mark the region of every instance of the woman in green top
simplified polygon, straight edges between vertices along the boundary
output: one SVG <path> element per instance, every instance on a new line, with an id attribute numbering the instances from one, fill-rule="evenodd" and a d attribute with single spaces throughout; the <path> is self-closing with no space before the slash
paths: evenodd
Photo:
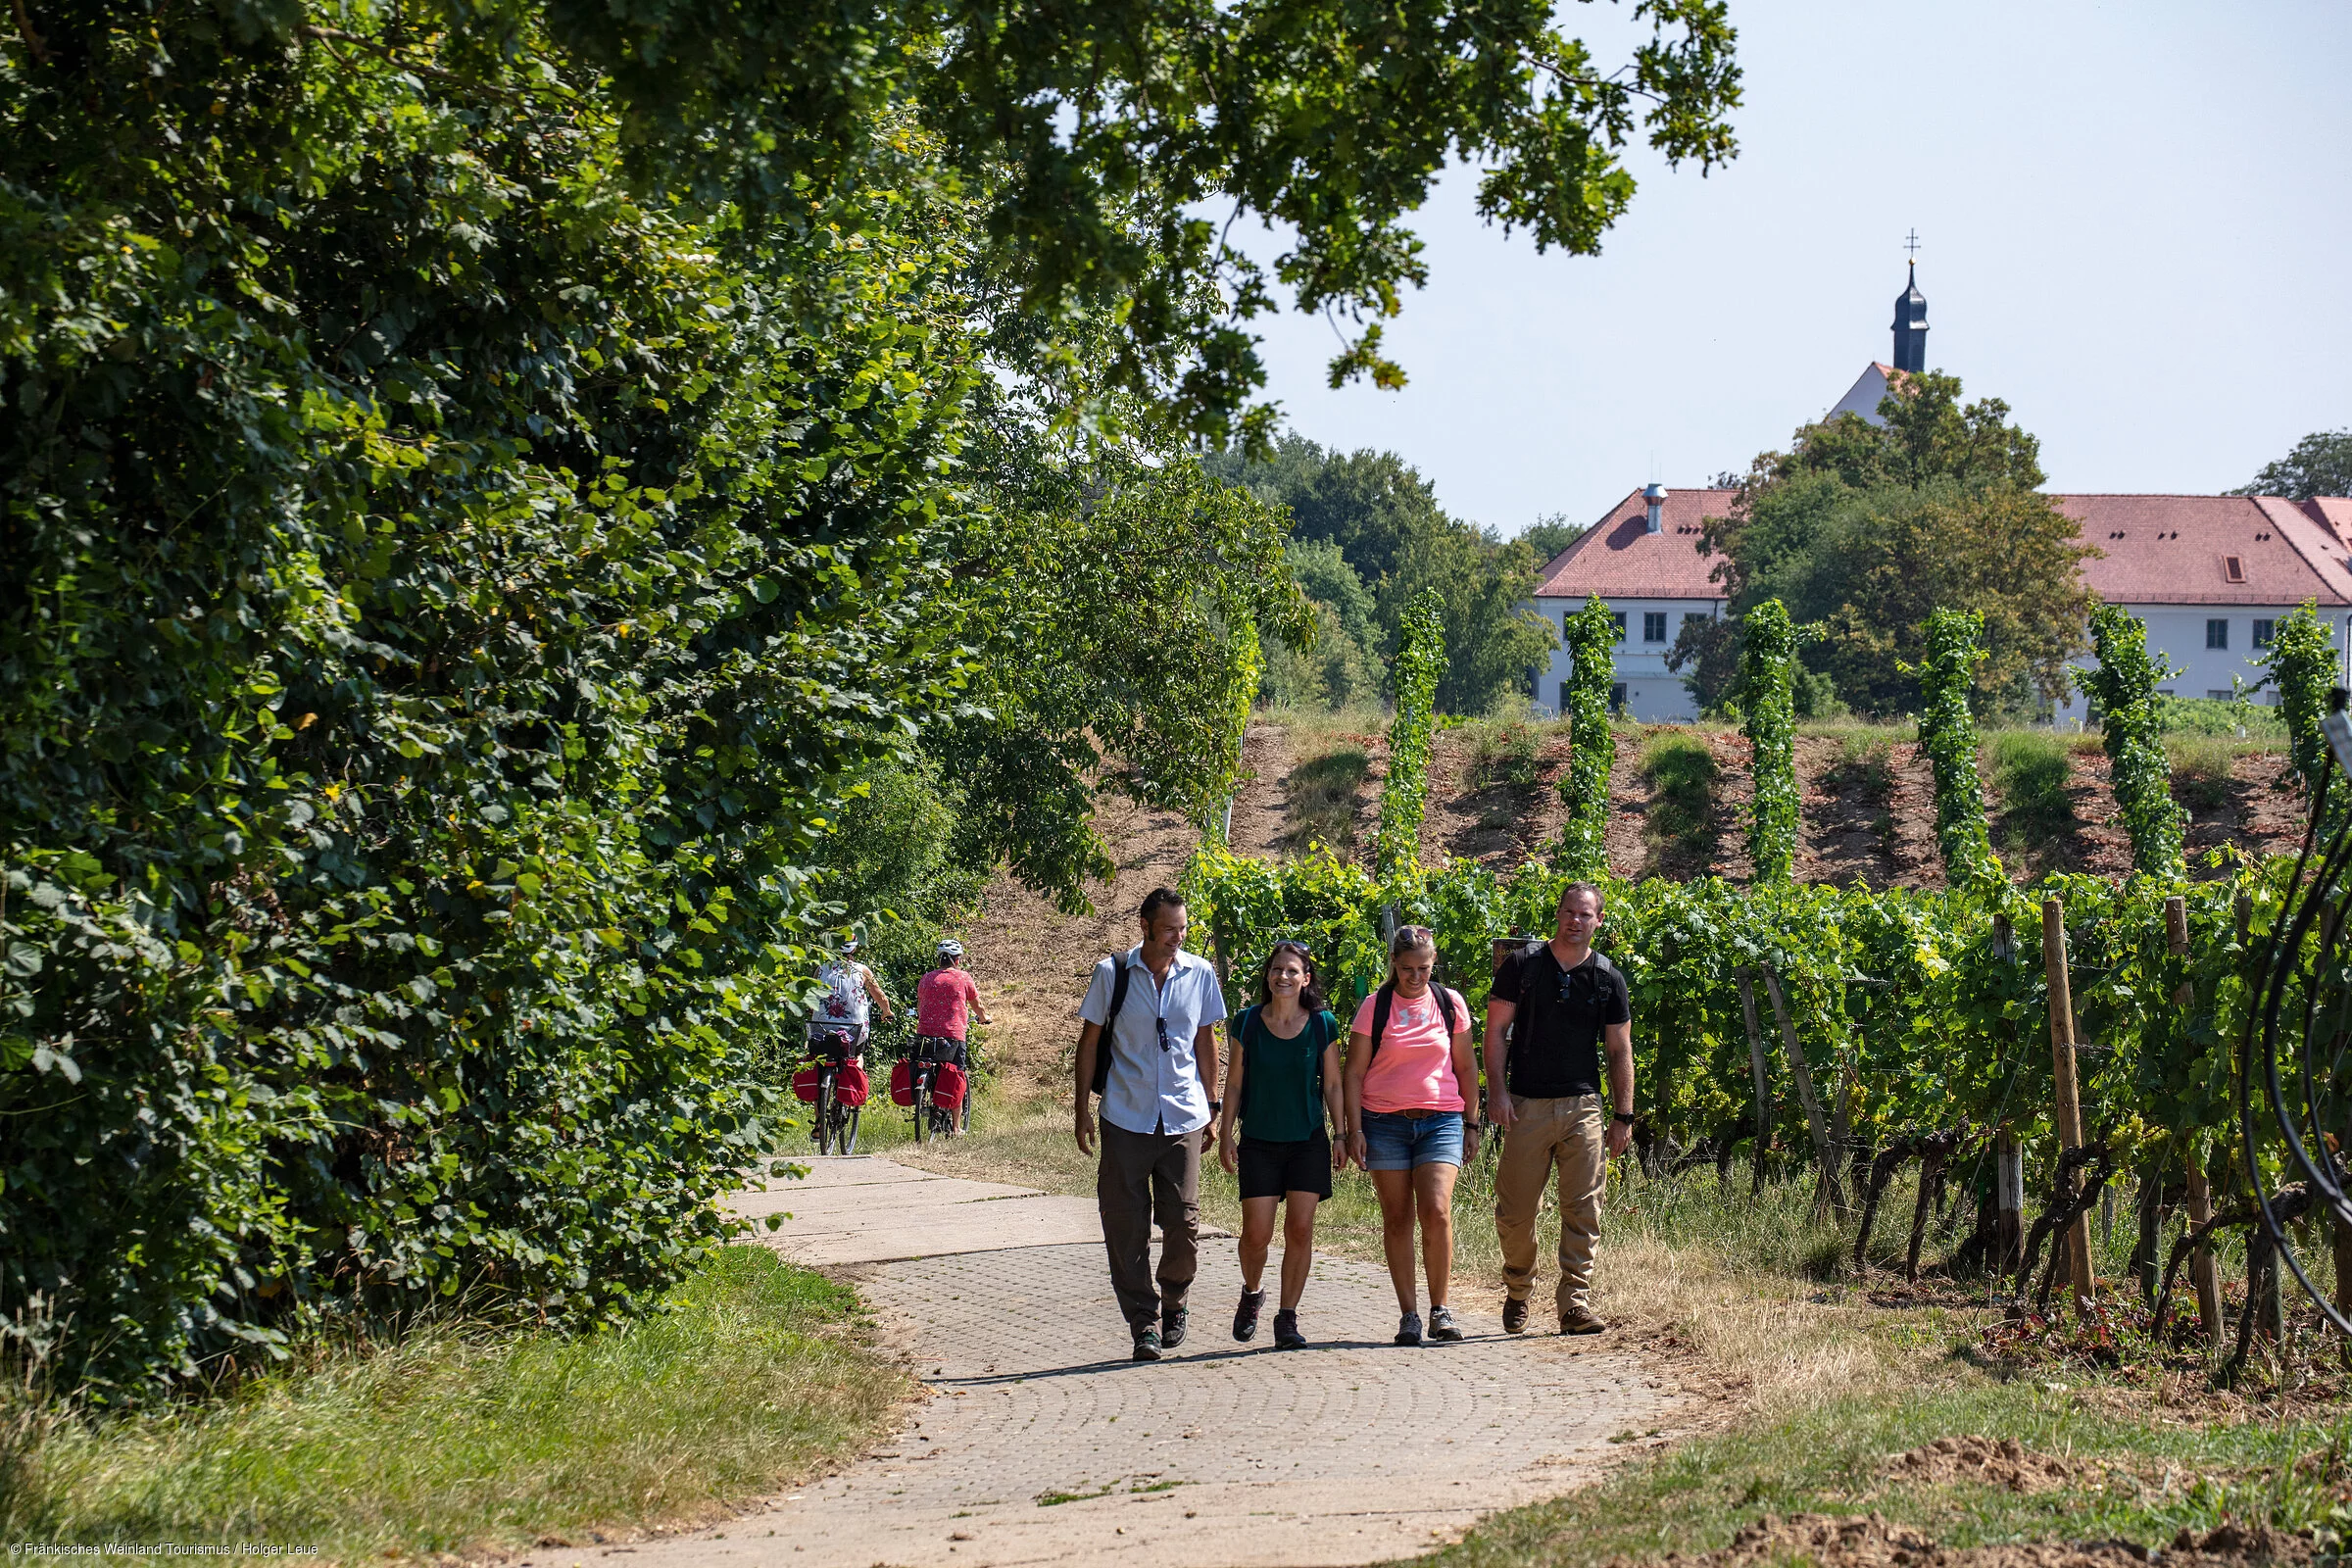
<path id="1" fill-rule="evenodd" d="M 1297 1309 L 1309 1272 L 1316 1206 L 1332 1195 L 1331 1174 L 1343 1161 L 1326 1128 L 1344 1125 L 1338 1024 L 1319 991 L 1311 956 L 1303 943 L 1277 941 L 1259 976 L 1257 1004 L 1234 1019 L 1219 1129 L 1219 1156 L 1223 1169 L 1240 1177 L 1243 1222 L 1239 1251 L 1245 1286 L 1232 1329 L 1238 1342 L 1253 1338 L 1263 1302 L 1262 1279 L 1279 1203 L 1288 1200 L 1280 1303 L 1273 1330 L 1277 1348 L 1296 1348 L 1307 1343 L 1297 1327 Z"/>

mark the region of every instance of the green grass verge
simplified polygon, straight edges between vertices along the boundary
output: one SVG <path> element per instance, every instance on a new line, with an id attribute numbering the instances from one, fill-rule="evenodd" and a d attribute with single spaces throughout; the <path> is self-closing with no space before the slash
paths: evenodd
<path id="1" fill-rule="evenodd" d="M 1992 785 L 1998 800 L 2004 848 L 2039 850 L 2071 835 L 2079 824 L 2069 791 L 2072 746 L 2069 740 L 2049 732 L 2014 730 L 1994 733 L 1986 742 Z"/>
<path id="2" fill-rule="evenodd" d="M 711 1514 L 851 1452 L 887 1417 L 907 1388 L 904 1376 L 859 1348 L 848 1332 L 859 1313 L 854 1293 L 757 1247 L 737 1245 L 677 1289 L 669 1311 L 621 1331 L 576 1337 L 434 1323 L 386 1348 L 314 1348 L 290 1365 L 209 1401 L 164 1412 L 85 1421 L 51 1409 L 18 1425 L 31 1434 L 0 1474 L 0 1529 L 11 1540 L 275 1544 L 316 1547 L 332 1560 L 483 1550 Z"/>
<path id="3" fill-rule="evenodd" d="M 1654 844 L 1703 851 L 1712 841 L 1715 790 L 1720 771 L 1711 749 L 1695 735 L 1665 729 L 1650 736 L 1643 746 L 1640 765 L 1642 777 L 1657 793 L 1644 824 Z"/>
<path id="4" fill-rule="evenodd" d="M 2331 1522 L 2337 1509 L 2328 1488 L 2296 1474 L 2295 1458 L 2341 1441 L 2341 1430 L 2305 1421 L 2170 1422 L 2103 1411 L 2070 1387 L 1962 1372 L 1904 1389 L 1828 1398 L 1771 1418 L 1754 1418 L 1638 1462 L 1596 1487 L 1489 1517 L 1463 1542 L 1424 1561 L 1461 1568 L 1531 1564 L 1587 1565 L 1721 1549 L 1740 1527 L 1766 1514 L 1877 1512 L 1954 1546 L 2039 1540 L 2124 1539 L 2160 1546 L 2183 1526 L 2203 1531 L 2227 1519 L 2270 1521 L 2291 1529 Z M 1910 1484 L 1887 1477 L 1888 1458 L 1943 1437 L 2006 1438 L 2082 1467 L 2079 1486 L 2026 1494 L 1977 1483 Z"/>

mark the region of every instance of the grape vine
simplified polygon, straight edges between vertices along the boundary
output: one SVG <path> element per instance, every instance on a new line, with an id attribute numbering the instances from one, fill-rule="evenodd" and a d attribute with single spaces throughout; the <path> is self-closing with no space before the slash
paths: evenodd
<path id="1" fill-rule="evenodd" d="M 2098 663 L 2094 669 L 2076 671 L 2076 681 L 2097 706 L 2111 770 L 2111 787 L 2132 847 L 2134 870 L 2153 875 L 2176 873 L 2183 861 L 2184 817 L 2171 795 L 2170 761 L 2162 744 L 2163 724 L 2157 697 L 2158 685 L 2179 673 L 2159 656 L 2148 655 L 2145 625 L 2120 607 L 2101 604 L 2091 612 L 2090 629 Z"/>
<path id="2" fill-rule="evenodd" d="M 1754 879 L 1758 884 L 1787 882 L 1792 871 L 1799 822 L 1799 797 L 1794 776 L 1793 655 L 1802 637 L 1781 601 L 1771 599 L 1751 610 L 1744 618 L 1740 686 L 1744 734 L 1750 743 L 1753 801 L 1749 815 L 1748 845 Z"/>
<path id="3" fill-rule="evenodd" d="M 1959 885 L 2001 876 L 2001 865 L 1991 850 L 1985 824 L 1984 795 L 1979 768 L 1979 736 L 1969 700 L 1977 665 L 1987 656 L 1981 645 L 1983 618 L 1981 612 L 1936 610 L 1928 620 L 1928 655 L 1920 665 L 1904 667 L 1919 678 L 1922 694 L 1920 716 L 1921 745 L 1930 758 L 1935 775 L 1937 842 L 1949 881 Z"/>
<path id="4" fill-rule="evenodd" d="M 1436 688 L 1445 664 L 1443 624 L 1434 591 L 1424 589 L 1403 612 L 1396 672 L 1396 710 L 1390 727 L 1388 772 L 1382 796 L 1376 843 L 1376 862 L 1383 876 L 1393 876 L 1417 864 L 1419 834 L 1426 808 Z"/>
<path id="5" fill-rule="evenodd" d="M 2337 680 L 2338 657 L 2329 626 L 2318 617 L 2315 601 L 2309 600 L 2277 623 L 2270 647 L 2259 658 L 2269 672 L 2267 681 L 2278 690 L 2279 710 L 2289 734 L 2291 760 L 2310 796 L 2330 760 L 2322 729 L 2329 689 Z M 2340 796 L 2328 815 L 2339 822 Z M 2330 824 L 2323 824 L 2320 839 L 2326 842 Z"/>
<path id="6" fill-rule="evenodd" d="M 1564 707 L 1572 728 L 1569 767 L 1558 788 L 1568 810 L 1556 856 L 1556 866 L 1574 880 L 1589 880 L 1606 871 L 1605 835 L 1615 742 L 1609 723 L 1609 699 L 1614 679 L 1614 646 L 1619 633 L 1605 603 L 1592 595 L 1582 609 L 1564 617 L 1563 638 L 1572 662 Z"/>

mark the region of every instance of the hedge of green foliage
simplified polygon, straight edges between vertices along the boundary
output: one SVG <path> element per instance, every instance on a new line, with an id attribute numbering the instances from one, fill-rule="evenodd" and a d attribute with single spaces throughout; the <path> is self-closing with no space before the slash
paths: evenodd
<path id="1" fill-rule="evenodd" d="M 1445 662 L 1443 623 L 1436 594 L 1427 590 L 1409 605 L 1401 617 L 1399 645 L 1394 668 L 1396 707 L 1390 725 L 1388 768 L 1380 806 L 1374 856 L 1384 874 L 1394 874 L 1417 863 L 1420 830 L 1426 810 L 1435 717 L 1434 699 Z"/>
<path id="2" fill-rule="evenodd" d="M 2181 865 L 2185 817 L 2171 795 L 2169 757 L 2163 746 L 2163 724 L 2156 687 L 2176 673 L 2160 658 L 2148 655 L 2145 624 L 2116 606 L 2100 605 L 2091 612 L 2090 629 L 2097 665 L 2076 672 L 2076 680 L 2098 708 L 2104 749 L 2110 762 L 2112 790 L 2132 847 L 2134 869 L 2147 874 L 2168 874 Z"/>
<path id="3" fill-rule="evenodd" d="M 1572 662 L 1564 707 L 1571 725 L 1569 765 L 1558 789 L 1567 809 L 1556 863 L 1574 879 L 1590 879 L 1605 872 L 1609 791 L 1616 747 L 1609 720 L 1609 700 L 1614 680 L 1614 649 L 1619 633 L 1607 607 L 1595 594 L 1580 610 L 1564 617 L 1563 639 Z"/>

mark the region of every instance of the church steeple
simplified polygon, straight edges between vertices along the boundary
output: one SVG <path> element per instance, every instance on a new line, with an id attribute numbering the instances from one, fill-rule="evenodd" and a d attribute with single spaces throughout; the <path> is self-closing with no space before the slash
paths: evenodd
<path id="1" fill-rule="evenodd" d="M 1916 261 L 1909 263 L 1910 278 L 1906 290 L 1896 299 L 1892 325 L 1893 343 L 1892 367 L 1899 371 L 1920 372 L 1925 370 L 1925 347 L 1928 328 L 1927 303 L 1916 282 Z"/>

